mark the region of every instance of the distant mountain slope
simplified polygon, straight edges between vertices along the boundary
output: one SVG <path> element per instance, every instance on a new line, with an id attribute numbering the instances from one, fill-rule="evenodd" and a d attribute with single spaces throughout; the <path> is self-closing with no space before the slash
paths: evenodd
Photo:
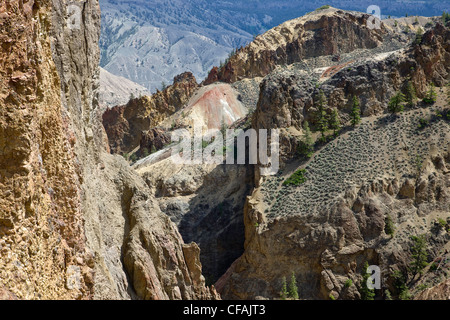
<path id="1" fill-rule="evenodd" d="M 113 74 L 122 76 L 142 85 L 152 92 L 162 87 L 163 83 L 170 83 L 174 76 L 186 71 L 191 71 L 199 81 L 203 80 L 213 66 L 217 66 L 226 59 L 231 51 L 250 42 L 254 35 L 260 34 L 286 20 L 298 17 L 323 5 L 323 1 L 287 0 L 236 0 L 232 1 L 220 0 L 213 1 L 199 0 L 184 1 L 180 0 L 100 0 L 102 12 L 102 32 L 100 43 L 102 53 L 101 66 Z M 401 16 L 418 14 L 423 15 L 439 15 L 449 7 L 450 1 L 389 1 L 383 0 L 377 2 L 383 16 Z M 353 1 L 345 0 L 325 2 L 335 7 L 365 12 L 368 7 L 373 4 L 372 0 Z"/>
<path id="2" fill-rule="evenodd" d="M 148 90 L 144 87 L 134 82 L 123 77 L 114 75 L 102 68 L 100 68 L 100 91 L 99 93 L 100 97 L 99 99 L 101 103 L 109 107 L 126 104 L 132 97 L 138 97 L 142 95 L 149 95 Z"/>

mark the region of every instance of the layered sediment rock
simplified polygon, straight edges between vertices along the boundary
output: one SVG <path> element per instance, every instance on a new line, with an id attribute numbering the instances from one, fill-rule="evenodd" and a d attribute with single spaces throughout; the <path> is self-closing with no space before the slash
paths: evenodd
<path id="1" fill-rule="evenodd" d="M 142 132 L 150 129 L 156 126 L 162 121 L 182 108 L 196 90 L 198 86 L 195 78 L 191 73 L 187 72 L 174 78 L 173 85 L 169 86 L 162 91 L 159 91 L 151 96 L 144 96 L 137 98 L 131 99 L 126 105 L 114 107 L 105 111 L 103 115 L 103 124 L 106 130 L 110 147 L 112 153 L 128 153 L 138 146 L 142 136 Z"/>
<path id="2" fill-rule="evenodd" d="M 279 65 L 288 65 L 300 61 L 305 58 L 346 53 L 358 49 L 379 47 L 383 40 L 382 35 L 386 32 L 385 28 L 370 28 L 368 20 L 370 15 L 353 12 L 346 12 L 333 8 L 316 11 L 304 16 L 284 23 L 257 37 L 247 47 L 239 49 L 222 68 L 213 68 L 204 83 L 209 84 L 216 81 L 233 82 L 246 78 L 263 77 L 270 73 Z"/>

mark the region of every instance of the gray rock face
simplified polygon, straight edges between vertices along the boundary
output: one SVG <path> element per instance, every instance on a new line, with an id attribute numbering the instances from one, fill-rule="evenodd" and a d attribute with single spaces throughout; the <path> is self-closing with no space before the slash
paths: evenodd
<path id="1" fill-rule="evenodd" d="M 153 164 L 136 166 L 136 171 L 142 176 L 157 198 L 161 211 L 167 214 L 176 224 L 185 242 L 195 241 L 200 247 L 200 259 L 207 282 L 214 283 L 243 252 L 244 234 L 243 208 L 247 197 L 253 185 L 253 168 L 249 166 L 217 165 L 174 165 L 169 158 Z"/>
<path id="2" fill-rule="evenodd" d="M 53 0 L 53 57 L 61 78 L 61 87 L 64 109 L 71 121 L 70 126 L 77 139 L 74 150 L 81 169 L 80 176 L 83 182 L 81 202 L 85 228 L 87 245 L 94 257 L 94 266 L 93 292 L 96 299 L 126 299 L 138 297 L 145 299 L 205 299 L 215 297 L 215 293 L 204 286 L 204 279 L 201 275 L 201 264 L 192 262 L 198 260 L 198 251 L 194 250 L 195 244 L 187 246 L 183 242 L 175 226 L 154 204 L 154 200 L 143 182 L 121 157 L 109 155 L 106 151 L 106 135 L 102 129 L 101 118 L 98 113 L 99 55 L 98 41 L 100 29 L 100 12 L 97 0 L 88 1 L 80 8 L 81 20 L 79 28 L 68 28 L 65 18 L 68 6 L 64 1 Z"/>

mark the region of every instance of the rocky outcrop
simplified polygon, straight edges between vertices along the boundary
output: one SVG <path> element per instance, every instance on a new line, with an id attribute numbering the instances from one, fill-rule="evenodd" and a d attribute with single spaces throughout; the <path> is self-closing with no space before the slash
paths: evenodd
<path id="1" fill-rule="evenodd" d="M 102 127 L 98 102 L 99 70 L 98 66 L 99 52 L 98 46 L 100 14 L 97 0 L 89 0 L 80 5 L 59 0 L 39 0 L 21 1 L 9 0 L 0 4 L 0 19 L 2 44 L 0 48 L 0 101 L 2 113 L 0 117 L 0 166 L 1 170 L 0 231 L 0 297 L 24 299 L 181 299 L 202 299 L 219 298 L 214 290 L 205 286 L 195 244 L 185 245 L 174 224 L 154 204 L 154 199 L 142 179 L 133 171 L 122 157 L 110 155 L 107 151 L 106 135 Z"/>
<path id="2" fill-rule="evenodd" d="M 77 138 L 70 129 L 71 122 L 61 100 L 60 78 L 52 58 L 52 1 L 25 1 L 6 0 L 0 6 L 0 104 L 1 108 L 0 123 L 0 252 L 0 286 L 10 292 L 5 296 L 16 296 L 20 299 L 70 299 L 89 298 L 93 296 L 92 269 L 93 258 L 86 246 L 84 231 L 82 206 L 80 202 L 82 180 L 73 147 Z"/>
<path id="3" fill-rule="evenodd" d="M 434 287 L 426 289 L 416 297 L 415 296 L 415 300 L 450 300 L 450 279 L 447 279 L 438 285 Z"/>
<path id="4" fill-rule="evenodd" d="M 247 46 L 237 51 L 222 68 L 213 68 L 204 84 L 209 84 L 216 81 L 233 82 L 246 78 L 261 77 L 265 76 L 275 69 L 277 65 L 289 65 L 306 58 L 350 52 L 356 49 L 375 48 L 383 42 L 383 35 L 387 31 L 383 28 L 367 28 L 369 15 L 355 12 L 346 12 L 333 8 L 328 9 L 315 11 L 304 16 L 284 23 L 257 37 Z"/>
<path id="5" fill-rule="evenodd" d="M 281 183 L 299 167 L 291 165 L 276 177 L 259 180 L 260 185 L 247 200 L 244 215 L 246 230 L 245 252 L 215 285 L 225 299 L 253 299 L 257 297 L 278 298 L 281 290 L 283 277 L 289 278 L 293 272 L 298 282 L 300 298 L 309 299 L 328 299 L 332 296 L 341 299 L 358 299 L 364 263 L 380 266 L 382 289 L 376 293 L 381 298 L 387 288 L 392 294 L 398 294 L 392 279 L 392 270 L 400 270 L 412 278 L 408 271 L 411 260 L 412 235 L 427 234 L 427 250 L 430 262 L 449 244 L 450 235 L 445 231 L 434 232 L 434 221 L 447 218 L 450 207 L 450 182 L 447 169 L 450 163 L 449 144 L 450 127 L 448 122 L 437 120 L 424 131 L 416 130 L 416 123 L 420 117 L 431 117 L 432 111 L 415 110 L 406 113 L 393 121 L 379 116 L 375 121 L 366 118 L 361 126 L 328 144 L 308 162 L 300 167 L 306 169 L 306 182 L 296 186 L 285 186 Z M 392 220 L 395 231 L 393 236 L 388 235 L 387 220 Z M 418 168 L 417 162 L 418 158 L 423 160 Z M 348 279 L 352 280 L 351 285 L 346 285 Z"/>
<path id="6" fill-rule="evenodd" d="M 317 110 L 316 106 L 319 90 L 323 91 L 328 104 L 326 109 L 329 114 L 334 107 L 338 110 L 342 122 L 349 122 L 353 96 L 359 97 L 362 115 L 367 116 L 379 115 L 387 111 L 389 101 L 396 91 L 401 90 L 406 93 L 406 86 L 409 79 L 412 83 L 419 98 L 423 98 L 431 82 L 441 87 L 445 85 L 450 73 L 450 29 L 444 27 L 438 23 L 435 27 L 426 32 L 420 45 L 414 44 L 405 48 L 386 53 L 380 53 L 369 51 L 362 53 L 352 53 L 342 56 L 343 61 L 336 63 L 331 62 L 331 57 L 320 61 L 310 60 L 292 70 L 282 70 L 274 72 L 262 81 L 260 97 L 253 121 L 253 128 L 276 128 L 283 129 L 280 141 L 283 162 L 291 159 L 297 152 L 298 139 L 301 135 L 303 122 L 307 121 L 314 127 L 317 120 L 316 116 Z M 330 77 L 324 76 L 329 65 L 339 66 L 344 63 L 345 67 L 337 68 Z M 318 63 L 315 72 L 310 72 L 308 64 Z"/>
<path id="7" fill-rule="evenodd" d="M 178 227 L 180 233 L 186 242 L 194 241 L 200 248 L 200 259 L 207 282 L 214 283 L 243 252 L 244 236 L 244 223 L 242 212 L 246 197 L 250 192 L 253 185 L 253 166 L 209 165 L 181 165 L 173 163 L 171 159 L 167 158 L 153 163 L 137 163 L 133 167 L 141 175 L 157 198 L 160 210 L 166 214 Z"/>
<path id="8" fill-rule="evenodd" d="M 162 149 L 171 142 L 170 134 L 164 130 L 160 128 L 152 128 L 152 129 L 142 132 L 142 135 L 139 146 L 138 155 L 142 157 L 154 152 Z"/>
<path id="9" fill-rule="evenodd" d="M 191 73 L 187 72 L 174 78 L 173 85 L 169 86 L 162 91 L 159 91 L 153 95 L 132 99 L 125 105 L 115 107 L 105 111 L 103 115 L 103 123 L 108 137 L 110 148 L 112 153 L 128 153 L 138 146 L 142 136 L 142 132 L 150 129 L 156 126 L 163 120 L 183 107 L 196 90 L 198 86 L 195 78 Z"/>

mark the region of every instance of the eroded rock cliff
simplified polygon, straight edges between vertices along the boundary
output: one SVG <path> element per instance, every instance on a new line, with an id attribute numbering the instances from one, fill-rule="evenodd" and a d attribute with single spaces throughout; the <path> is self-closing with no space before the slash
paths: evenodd
<path id="1" fill-rule="evenodd" d="M 99 70 L 98 66 L 99 54 L 98 44 L 100 17 L 98 1 L 90 0 L 80 3 L 61 0 L 35 0 L 23 1 L 9 0 L 0 4 L 1 44 L 0 50 L 1 104 L 0 132 L 1 196 L 0 242 L 2 258 L 0 262 L 0 285 L 2 297 L 25 299 L 127 299 L 131 298 L 154 299 L 206 299 L 218 297 L 213 289 L 205 287 L 200 265 L 198 247 L 194 244 L 186 245 L 172 222 L 154 204 L 154 199 L 141 178 L 133 171 L 122 157 L 109 155 L 98 102 Z"/>
<path id="2" fill-rule="evenodd" d="M 162 121 L 182 108 L 198 87 L 195 77 L 191 73 L 187 72 L 175 77 L 172 85 L 150 96 L 144 96 L 132 99 L 125 105 L 121 106 L 117 106 L 107 110 L 103 115 L 103 124 L 107 132 L 110 148 L 112 153 L 128 153 L 139 146 L 143 131 L 146 131 L 156 126 Z"/>
<path id="3" fill-rule="evenodd" d="M 299 18 L 288 21 L 255 38 L 248 46 L 237 51 L 222 68 L 213 68 L 204 84 L 209 84 L 216 81 L 233 82 L 247 78 L 262 77 L 267 75 L 279 65 L 289 65 L 309 57 L 340 54 L 363 48 L 374 48 L 380 45 L 383 40 L 382 34 L 386 33 L 385 28 L 369 28 L 368 19 L 370 15 L 354 12 L 348 12 L 333 8 L 315 11 Z"/>

